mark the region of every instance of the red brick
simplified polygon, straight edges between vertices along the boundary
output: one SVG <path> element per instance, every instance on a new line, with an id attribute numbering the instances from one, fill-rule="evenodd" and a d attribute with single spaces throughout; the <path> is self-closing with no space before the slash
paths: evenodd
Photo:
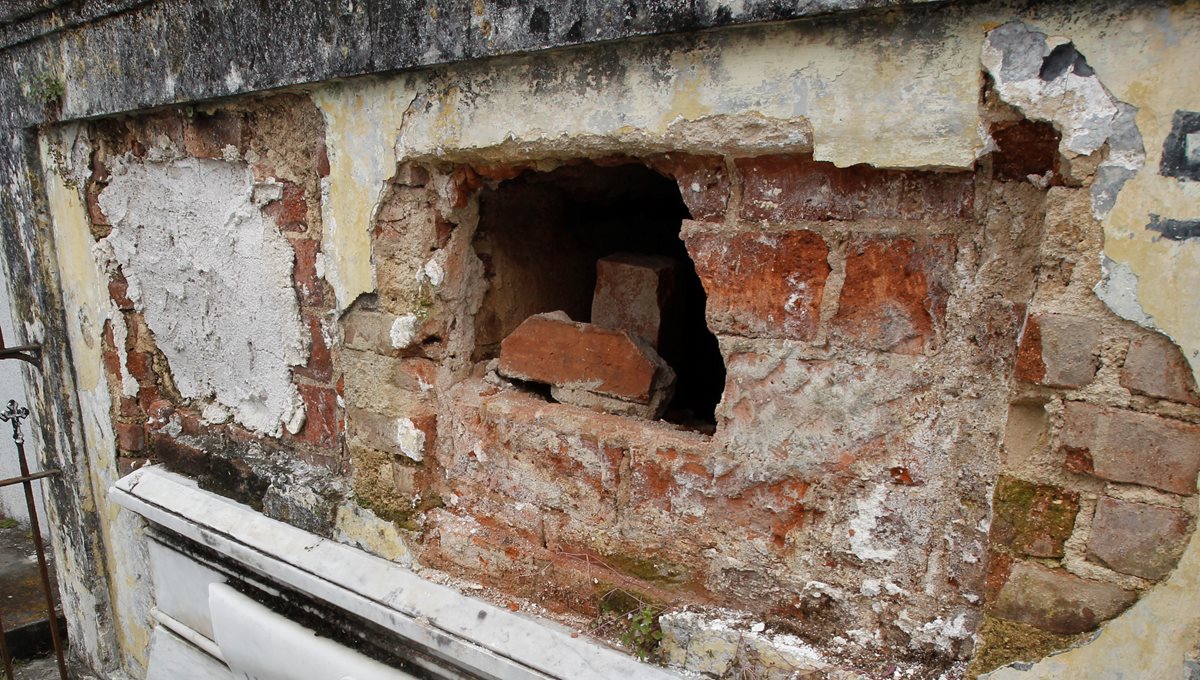
<path id="1" fill-rule="evenodd" d="M 1089 462 L 1094 476 L 1109 480 L 1147 485 L 1174 493 L 1188 495 L 1195 493 L 1197 476 L 1200 472 L 1200 426 L 1157 416 L 1077 402 L 1066 402 L 1065 420 L 1060 439 L 1066 455 Z"/>
<path id="2" fill-rule="evenodd" d="M 125 311 L 132 311 L 134 308 L 134 304 L 128 296 L 128 284 L 123 275 L 117 274 L 109 281 L 108 288 L 110 293 L 110 297 L 120 310 Z"/>
<path id="3" fill-rule="evenodd" d="M 301 431 L 294 438 L 302 442 L 322 448 L 332 448 L 338 445 L 342 429 L 342 422 L 337 399 L 337 393 L 333 388 L 299 384 L 297 388 L 305 405 L 305 423 Z"/>
<path id="4" fill-rule="evenodd" d="M 828 162 L 818 162 L 807 156 L 765 156 L 737 160 L 737 166 L 743 178 L 741 219 L 791 225 L 801 221 L 896 219 L 926 220 L 943 218 L 966 219 L 973 215 L 973 176 L 971 172 L 940 173 L 921 171 L 882 170 L 863 165 L 839 168 Z"/>
<path id="5" fill-rule="evenodd" d="M 1109 497 L 1103 497 L 1098 501 L 1088 544 L 1088 558 L 1101 563 L 1119 572 L 1156 580 L 1166 576 L 1175 566 L 1187 542 L 1189 518 L 1186 513 L 1178 509 L 1116 499 Z"/>
<path id="6" fill-rule="evenodd" d="M 412 163 L 404 163 L 399 166 L 391 181 L 395 184 L 412 187 L 424 187 L 428 182 L 430 177 L 427 169 L 419 165 Z"/>
<path id="7" fill-rule="evenodd" d="M 225 148 L 230 145 L 239 152 L 244 151 L 243 136 L 244 121 L 240 114 L 225 112 L 219 112 L 212 115 L 197 114 L 188 124 L 184 131 L 184 147 L 189 154 L 201 158 L 223 158 Z"/>
<path id="8" fill-rule="evenodd" d="M 319 177 L 327 177 L 330 173 L 330 167 L 328 157 L 328 152 L 326 144 L 323 138 L 318 141 L 316 153 L 313 159 L 313 167 Z"/>
<path id="9" fill-rule="evenodd" d="M 119 388 L 122 382 L 121 376 L 120 357 L 115 349 L 105 348 L 102 353 L 102 359 L 107 377 L 111 385 Z"/>
<path id="10" fill-rule="evenodd" d="M 116 422 L 115 428 L 118 450 L 125 453 L 138 452 L 144 448 L 145 442 L 145 431 L 142 423 L 132 423 Z"/>
<path id="11" fill-rule="evenodd" d="M 600 259 L 597 263 L 597 280 L 592 303 L 592 323 L 604 328 L 628 331 L 640 337 L 656 349 L 660 346 L 661 334 L 674 286 L 675 262 L 670 258 L 629 253 L 618 253 Z"/>
<path id="12" fill-rule="evenodd" d="M 853 245 L 846 259 L 846 273 L 837 313 L 832 322 L 833 334 L 847 343 L 871 349 L 916 355 L 937 345 L 937 331 L 943 322 L 956 249 L 951 237 L 899 238 L 864 238 Z"/>
<path id="13" fill-rule="evenodd" d="M 1086 580 L 1060 569 L 1051 569 L 1028 563 L 1018 562 L 1013 564 L 1011 572 L 999 595 L 991 613 L 997 617 L 1030 625 L 1058 634 L 1073 634 L 1093 630 L 1102 622 L 1112 618 L 1123 611 L 1137 599 L 1137 594 L 1110 584 Z"/>
<path id="14" fill-rule="evenodd" d="M 149 441 L 151 451 L 156 459 L 162 462 L 172 471 L 194 477 L 198 477 L 207 473 L 209 468 L 208 454 L 196 447 L 178 441 L 172 437 L 165 434 L 152 434 Z"/>
<path id="15" fill-rule="evenodd" d="M 333 372 L 332 356 L 324 337 L 320 318 L 314 315 L 305 316 L 305 321 L 308 326 L 310 334 L 310 347 L 308 363 L 304 366 L 295 368 L 294 373 L 321 382 L 326 382 L 331 379 Z"/>
<path id="16" fill-rule="evenodd" d="M 1053 184 L 1062 184 L 1062 178 L 1059 172 L 1059 150 L 1060 136 L 1050 123 L 1023 120 L 1007 127 L 991 131 L 991 136 L 998 149 L 991 156 L 993 177 L 1001 181 L 1027 181 L 1030 175 L 1044 177 L 1048 171 Z"/>
<path id="17" fill-rule="evenodd" d="M 295 261 L 293 276 L 300 301 L 303 306 L 316 307 L 324 306 L 324 282 L 318 277 L 316 265 L 320 242 L 312 239 L 296 239 L 291 241 L 295 254 Z"/>
<path id="18" fill-rule="evenodd" d="M 308 207 L 303 187 L 286 181 L 283 185 L 281 198 L 268 204 L 264 209 L 265 214 L 274 218 L 278 227 L 281 231 L 296 232 L 304 232 L 307 228 L 307 213 Z"/>
<path id="19" fill-rule="evenodd" d="M 1131 391 L 1153 397 L 1200 405 L 1200 400 L 1192 371 L 1182 353 L 1171 340 L 1160 335 L 1148 335 L 1136 339 L 1131 342 L 1120 376 L 1120 384 Z"/>
<path id="20" fill-rule="evenodd" d="M 99 239 L 106 237 L 111 233 L 111 226 L 108 219 L 99 205 L 98 198 L 105 186 L 91 180 L 87 185 L 85 197 L 87 210 L 90 221 L 90 227 L 94 238 Z"/>
<path id="21" fill-rule="evenodd" d="M 634 403 L 651 404 L 657 392 L 667 387 L 663 383 L 670 371 L 652 349 L 634 340 L 627 332 L 604 329 L 591 324 L 572 322 L 563 315 L 536 315 L 528 318 L 501 343 L 499 372 L 507 377 L 565 387 L 583 386 L 587 391 Z"/>
<path id="22" fill-rule="evenodd" d="M 118 474 L 122 477 L 127 476 L 138 469 L 145 466 L 152 464 L 152 460 L 140 457 L 132 457 L 118 456 L 117 460 Z"/>
<path id="23" fill-rule="evenodd" d="M 780 337 L 801 340 L 812 340 L 818 332 L 821 299 L 830 270 L 827 245 L 821 236 L 811 231 L 727 233 L 694 225 L 686 227 L 683 236 L 707 294 L 707 319 L 714 332 L 754 337 Z"/>
<path id="24" fill-rule="evenodd" d="M 1007 545 L 1017 552 L 1034 557 L 1060 558 L 1064 556 L 1064 543 L 1071 536 L 1079 508 L 1079 494 L 1056 486 L 1035 484 L 1014 478 L 1002 477 L 998 483 L 994 494 L 991 536 L 993 543 Z"/>
<path id="25" fill-rule="evenodd" d="M 670 154 L 647 159 L 647 164 L 654 169 L 673 178 L 678 184 L 681 197 L 688 208 L 692 219 L 703 221 L 721 222 L 727 211 L 730 192 L 730 183 L 724 158 L 719 156 L 696 156 L 680 154 Z"/>
<path id="26" fill-rule="evenodd" d="M 126 357 L 126 367 L 130 375 L 136 379 L 139 383 L 144 385 L 154 382 L 153 364 L 152 355 L 147 352 L 135 351 L 129 351 Z"/>
<path id="27" fill-rule="evenodd" d="M 1100 322 L 1088 318 L 1062 314 L 1036 314 L 1027 319 L 1019 343 L 1015 371 L 1016 378 L 1024 382 L 1063 388 L 1077 388 L 1085 386 L 1093 380 L 1098 368 L 1098 359 L 1102 330 Z"/>

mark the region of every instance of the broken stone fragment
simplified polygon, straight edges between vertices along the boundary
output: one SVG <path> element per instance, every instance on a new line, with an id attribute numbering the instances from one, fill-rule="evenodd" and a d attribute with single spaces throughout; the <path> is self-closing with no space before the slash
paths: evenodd
<path id="1" fill-rule="evenodd" d="M 640 337 L 657 350 L 661 347 L 662 333 L 674 282 L 674 261 L 669 257 L 629 253 L 615 253 L 597 261 L 597 280 L 592 303 L 592 323 L 603 328 L 628 331 Z"/>
<path id="2" fill-rule="evenodd" d="M 592 324 L 571 321 L 563 311 L 530 316 L 502 342 L 498 373 L 507 378 L 547 384 L 552 387 L 552 396 L 559 401 L 618 414 L 650 418 L 660 418 L 673 394 L 676 374 L 647 343 L 627 332 L 602 328 Z"/>

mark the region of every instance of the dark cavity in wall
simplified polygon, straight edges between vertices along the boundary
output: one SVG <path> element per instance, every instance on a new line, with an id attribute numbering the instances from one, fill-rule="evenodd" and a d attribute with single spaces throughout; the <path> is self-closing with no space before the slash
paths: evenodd
<path id="1" fill-rule="evenodd" d="M 597 260 L 618 253 L 661 256 L 674 260 L 675 274 L 672 302 L 664 309 L 663 332 L 659 352 L 678 375 L 675 395 L 665 419 L 707 430 L 714 421 L 714 411 L 724 387 L 725 369 L 716 339 L 705 323 L 705 292 L 679 234 L 682 220 L 691 218 L 675 182 L 636 162 L 607 167 L 583 161 L 547 173 L 530 171 L 481 193 L 479 226 L 473 247 L 484 264 L 489 287 L 476 322 L 476 361 L 498 356 L 500 342 L 530 315 L 562 309 L 575 321 L 592 321 L 591 305 L 597 280 Z"/>

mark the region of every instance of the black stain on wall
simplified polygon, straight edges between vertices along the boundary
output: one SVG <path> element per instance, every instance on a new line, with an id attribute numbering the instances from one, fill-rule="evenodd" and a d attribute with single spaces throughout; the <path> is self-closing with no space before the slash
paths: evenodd
<path id="1" fill-rule="evenodd" d="M 1187 220 L 1163 219 L 1157 214 L 1150 214 L 1151 222 L 1147 225 L 1147 229 L 1157 232 L 1167 239 L 1178 241 L 1200 237 L 1200 219 Z"/>
<path id="2" fill-rule="evenodd" d="M 1171 131 L 1165 139 L 1160 167 L 1160 175 L 1178 178 L 1182 180 L 1200 181 L 1200 112 L 1184 111 L 1180 110 L 1175 112 Z M 1188 136 L 1193 134 L 1193 141 L 1189 156 Z"/>

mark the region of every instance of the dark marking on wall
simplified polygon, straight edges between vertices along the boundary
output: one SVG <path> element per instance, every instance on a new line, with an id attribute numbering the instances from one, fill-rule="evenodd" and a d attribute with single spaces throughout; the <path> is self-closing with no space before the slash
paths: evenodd
<path id="1" fill-rule="evenodd" d="M 533 10 L 529 24 L 530 33 L 546 39 L 549 35 L 551 23 L 551 18 L 548 12 L 542 7 L 538 7 Z"/>
<path id="2" fill-rule="evenodd" d="M 1070 71 L 1081 77 L 1088 77 L 1094 75 L 1094 71 L 1087 63 L 1083 55 L 1078 52 L 1073 43 L 1070 42 L 1056 46 L 1043 60 L 1039 76 L 1043 81 L 1050 82 Z"/>
<path id="3" fill-rule="evenodd" d="M 1171 131 L 1165 139 L 1160 167 L 1160 175 L 1174 177 L 1184 180 L 1200 181 L 1200 112 L 1179 110 L 1175 112 Z"/>
<path id="4" fill-rule="evenodd" d="M 1146 226 L 1149 230 L 1157 232 L 1167 239 L 1178 241 L 1200 237 L 1200 219 L 1186 220 L 1162 219 L 1156 214 L 1150 214 L 1151 222 Z"/>

